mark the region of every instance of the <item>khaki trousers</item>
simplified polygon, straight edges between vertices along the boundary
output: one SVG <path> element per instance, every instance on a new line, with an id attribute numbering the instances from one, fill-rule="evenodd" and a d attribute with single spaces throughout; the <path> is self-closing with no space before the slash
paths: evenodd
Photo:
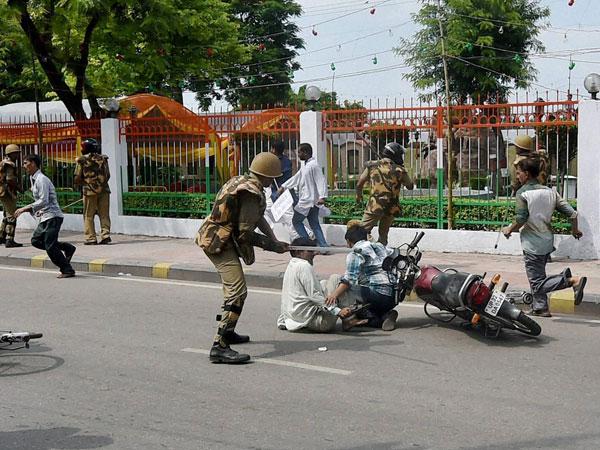
<path id="1" fill-rule="evenodd" d="M 109 212 L 110 204 L 110 193 L 106 192 L 94 195 L 83 195 L 83 201 L 84 233 L 86 242 L 97 242 L 94 220 L 96 214 L 99 216 L 101 228 L 100 239 L 103 240 L 110 237 L 110 229 L 111 225 Z"/>
<path id="2" fill-rule="evenodd" d="M 394 220 L 394 216 L 387 214 L 385 210 L 381 209 L 374 212 L 367 210 L 365 211 L 361 222 L 363 227 L 370 233 L 373 228 L 378 224 L 379 237 L 378 241 L 384 245 L 387 245 L 389 230 Z"/>
<path id="3" fill-rule="evenodd" d="M 219 320 L 218 330 L 213 343 L 218 343 L 222 346 L 228 345 L 223 336 L 230 332 L 234 331 L 242 311 L 247 294 L 247 287 L 240 259 L 234 248 L 229 248 L 218 254 L 206 254 L 215 267 L 222 281 L 223 293 L 224 300 L 222 307 L 223 312 L 221 316 L 216 319 Z"/>
<path id="4" fill-rule="evenodd" d="M 10 240 L 14 240 L 16 224 L 17 219 L 14 217 L 14 213 L 16 210 L 16 200 L 9 195 L 0 198 L 3 208 L 3 219 L 0 225 L 0 238 Z"/>

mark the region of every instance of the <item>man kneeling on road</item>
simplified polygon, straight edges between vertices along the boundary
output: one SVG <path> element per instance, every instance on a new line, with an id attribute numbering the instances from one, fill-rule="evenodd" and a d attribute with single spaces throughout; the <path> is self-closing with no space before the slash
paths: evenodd
<path id="1" fill-rule="evenodd" d="M 292 258 L 287 267 L 283 280 L 281 310 L 281 314 L 278 319 L 278 328 L 283 330 L 296 331 L 304 329 L 315 332 L 329 332 L 334 330 L 338 317 L 342 319 L 342 326 L 345 332 L 355 326 L 367 324 L 367 320 L 358 319 L 355 314 L 358 309 L 362 309 L 364 305 L 356 304 L 349 306 L 342 306 L 351 302 L 352 298 L 348 295 L 341 299 L 338 305 L 325 306 L 325 292 L 327 284 L 325 281 L 319 282 L 314 272 L 313 261 L 316 252 L 309 250 L 290 250 Z M 315 247 L 319 244 L 316 240 L 300 237 L 292 241 L 291 246 Z"/>
<path id="2" fill-rule="evenodd" d="M 395 329 L 398 312 L 393 308 L 396 306 L 394 294 L 394 281 L 391 275 L 384 271 L 382 267 L 383 261 L 389 252 L 383 244 L 367 240 L 368 232 L 359 221 L 349 221 L 345 237 L 348 247 L 352 248 L 346 259 L 346 271 L 337 288 L 327 297 L 326 305 L 334 305 L 342 295 L 354 287 L 359 287 L 363 302 L 369 304 L 368 308 L 358 314 L 362 318 L 368 318 L 368 327 L 380 328 L 387 332 Z"/>

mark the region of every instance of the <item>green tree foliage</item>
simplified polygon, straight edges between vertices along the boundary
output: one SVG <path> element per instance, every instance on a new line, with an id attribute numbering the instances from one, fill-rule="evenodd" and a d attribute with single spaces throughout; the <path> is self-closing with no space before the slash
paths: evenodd
<path id="1" fill-rule="evenodd" d="M 293 72 L 301 67 L 294 59 L 298 54 L 298 50 L 304 48 L 304 42 L 298 35 L 299 27 L 291 20 L 301 14 L 301 6 L 292 0 L 228 0 L 231 16 L 239 24 L 240 36 L 243 42 L 251 47 L 250 58 L 245 64 L 238 64 L 227 69 L 224 76 L 216 80 L 216 83 L 199 79 L 197 85 L 198 99 L 203 107 L 208 108 L 213 98 L 224 97 L 229 103 L 235 106 L 247 105 L 252 107 L 281 105 L 287 103 Z"/>
<path id="2" fill-rule="evenodd" d="M 0 0 L 0 19 L 8 29 L 20 29 L 20 34 L 14 38 L 16 48 L 24 55 L 31 54 L 25 49 L 32 48 L 49 85 L 73 116 L 84 117 L 82 100 L 87 97 L 94 112 L 100 112 L 99 97 L 133 93 L 141 90 L 178 91 L 187 86 L 192 77 L 211 78 L 219 76 L 223 68 L 246 59 L 246 46 L 239 44 L 236 24 L 229 19 L 227 3 L 220 0 L 146 0 L 138 2 L 123 0 Z M 27 77 L 25 60 L 17 60 L 11 79 L 0 79 L 12 92 L 21 86 L 14 79 Z M 2 64 L 8 64 L 2 51 Z"/>
<path id="3" fill-rule="evenodd" d="M 543 22 L 549 15 L 549 9 L 540 6 L 540 0 L 442 0 L 440 9 L 437 0 L 422 0 L 422 8 L 414 16 L 414 21 L 422 26 L 412 39 L 403 39 L 397 51 L 414 70 L 404 76 L 418 89 L 425 92 L 421 97 L 426 100 L 436 97 L 445 97 L 439 18 L 441 18 L 444 33 L 449 75 L 450 100 L 461 103 L 468 97 L 495 102 L 505 99 L 511 88 L 526 88 L 535 78 L 536 74 L 529 53 L 543 51 L 543 45 L 537 38 Z"/>

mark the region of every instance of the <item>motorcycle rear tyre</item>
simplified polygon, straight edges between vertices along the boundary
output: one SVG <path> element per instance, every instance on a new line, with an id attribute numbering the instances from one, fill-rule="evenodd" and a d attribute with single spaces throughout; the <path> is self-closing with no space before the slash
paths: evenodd
<path id="1" fill-rule="evenodd" d="M 511 324 L 510 328 L 531 336 L 537 336 L 541 334 L 541 329 L 540 325 L 531 318 L 523 312 L 520 313 L 516 320 L 512 320 L 504 318 L 497 317 L 496 320 L 500 319 L 501 322 L 507 322 Z"/>

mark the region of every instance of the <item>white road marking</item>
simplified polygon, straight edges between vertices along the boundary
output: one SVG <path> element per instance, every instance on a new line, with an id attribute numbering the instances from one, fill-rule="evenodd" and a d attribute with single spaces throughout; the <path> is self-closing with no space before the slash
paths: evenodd
<path id="1" fill-rule="evenodd" d="M 588 319 L 572 318 L 568 316 L 552 316 L 551 320 L 559 322 L 563 321 L 564 322 L 575 323 L 583 323 L 600 324 L 600 320 L 592 319 Z"/>
<path id="2" fill-rule="evenodd" d="M 326 367 L 294 362 L 266 358 L 254 357 L 253 361 L 269 364 L 284 366 L 302 369 L 315 371 L 347 376 L 353 373 L 351 371 Z M 209 355 L 210 351 L 205 349 L 185 348 L 180 351 L 187 352 L 207 355 Z"/>

